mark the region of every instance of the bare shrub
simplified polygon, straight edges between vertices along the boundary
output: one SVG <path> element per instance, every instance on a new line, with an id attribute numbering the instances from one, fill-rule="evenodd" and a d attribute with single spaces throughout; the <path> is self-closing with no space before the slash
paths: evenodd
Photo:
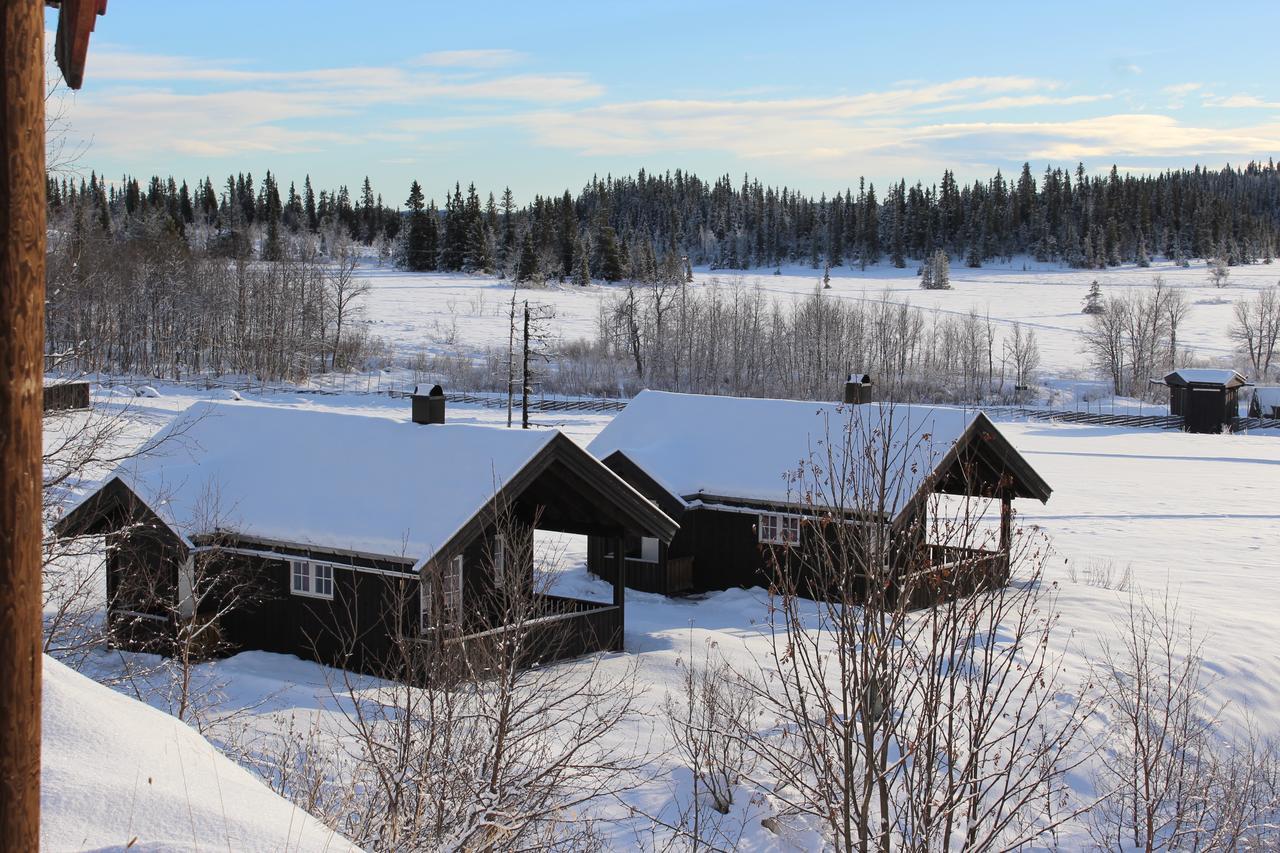
<path id="1" fill-rule="evenodd" d="M 1117 640 L 1105 646 L 1098 676 L 1105 697 L 1109 724 L 1097 787 L 1108 794 L 1091 813 L 1090 832 L 1101 846 L 1162 850 L 1182 849 L 1199 850 L 1265 849 L 1280 841 L 1280 775 L 1277 770 L 1275 745 L 1247 732 L 1239 742 L 1223 736 L 1219 708 L 1208 696 L 1213 681 L 1204 670 L 1201 639 L 1175 599 L 1134 593 L 1124 616 L 1116 621 Z"/>

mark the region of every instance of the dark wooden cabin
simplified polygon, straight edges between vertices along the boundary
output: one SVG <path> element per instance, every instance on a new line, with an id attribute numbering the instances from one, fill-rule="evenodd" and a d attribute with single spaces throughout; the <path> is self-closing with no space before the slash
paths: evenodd
<path id="1" fill-rule="evenodd" d="M 1183 368 L 1166 374 L 1162 381 L 1170 390 L 1170 414 L 1183 417 L 1183 431 L 1195 433 L 1220 433 L 1230 428 L 1239 414 L 1238 391 L 1248 383 L 1237 371 L 1226 369 Z"/>
<path id="2" fill-rule="evenodd" d="M 904 551 L 921 554 L 922 562 L 940 566 L 961 558 L 987 561 L 992 572 L 1007 571 L 1012 519 L 1011 501 L 1016 498 L 1048 499 L 1051 489 L 984 414 L 966 410 L 877 404 L 854 406 L 783 400 L 765 400 L 645 391 L 634 399 L 587 449 L 679 523 L 679 530 L 669 543 L 634 536 L 624 541 L 626 581 L 632 588 L 669 595 L 766 584 L 773 551 L 798 545 L 822 517 L 885 525 Z M 885 435 L 901 470 L 886 473 L 888 499 L 876 506 L 836 506 L 807 491 L 799 470 L 830 460 L 832 451 L 853 458 Z M 1001 528 L 998 549 L 961 555 L 923 541 L 930 495 L 937 493 L 980 497 L 1001 502 Z M 589 567 L 603 578 L 614 580 L 615 544 L 600 538 L 589 540 Z"/>
<path id="3" fill-rule="evenodd" d="M 676 532 L 675 522 L 559 431 L 526 431 L 442 422 L 444 397 L 436 392 L 428 409 L 414 405 L 419 422 L 233 403 L 197 403 L 153 439 L 154 450 L 125 464 L 58 522 L 58 536 L 107 536 L 107 605 L 111 639 L 122 647 L 165 652 L 182 624 L 212 622 L 219 653 L 252 649 L 284 653 L 367 672 L 392 675 L 395 640 L 406 639 L 433 655 L 444 649 L 467 656 L 509 632 L 510 602 L 521 594 L 520 623 L 531 631 L 525 664 L 623 648 L 625 566 L 620 558 L 611 600 L 591 602 L 533 591 L 533 529 L 561 531 L 617 543 L 641 535 L 666 543 Z"/>

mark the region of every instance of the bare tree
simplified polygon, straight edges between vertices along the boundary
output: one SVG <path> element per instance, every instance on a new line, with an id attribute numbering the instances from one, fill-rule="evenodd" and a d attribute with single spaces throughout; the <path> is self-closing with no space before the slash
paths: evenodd
<path id="1" fill-rule="evenodd" d="M 1254 376 L 1258 381 L 1265 381 L 1269 375 L 1280 347 L 1280 290 L 1274 287 L 1260 290 L 1252 300 L 1244 299 L 1238 300 L 1233 306 L 1233 318 L 1228 334 L 1243 352 L 1253 370 Z"/>
<path id="2" fill-rule="evenodd" d="M 355 273 L 358 266 L 358 259 L 353 251 L 349 249 L 339 252 L 336 265 L 329 268 L 326 275 L 327 296 L 333 308 L 334 330 L 331 364 L 334 370 L 349 367 L 351 354 L 344 347 L 343 333 L 344 327 L 359 310 L 358 300 L 362 299 L 370 290 L 369 280 L 356 278 Z"/>
<path id="3" fill-rule="evenodd" d="M 1220 258 L 1210 258 L 1207 263 L 1207 278 L 1214 287 L 1219 288 L 1225 287 L 1228 278 L 1230 274 L 1230 269 L 1227 260 Z"/>
<path id="4" fill-rule="evenodd" d="M 1052 596 L 1039 579 L 1045 548 L 1030 531 L 1020 533 L 1008 551 L 993 549 L 982 522 L 982 501 L 960 500 L 950 514 L 936 501 L 927 526 L 920 512 L 912 529 L 898 530 L 878 521 L 901 499 L 912 451 L 926 436 L 879 438 L 894 433 L 884 422 L 877 430 L 855 417 L 844 435 L 832 435 L 796 474 L 795 492 L 816 509 L 802 523 L 798 542 L 775 549 L 768 625 L 773 637 L 769 654 L 756 673 L 744 673 L 768 722 L 746 741 L 757 765 L 751 779 L 777 806 L 779 822 L 798 819 L 822 831 L 827 844 L 841 850 L 1007 849 L 1047 837 L 1084 808 L 1070 800 L 1067 776 L 1086 756 L 1079 734 L 1090 712 L 1078 700 L 1062 704 L 1059 693 L 1061 661 L 1049 648 L 1055 623 Z"/>
<path id="5" fill-rule="evenodd" d="M 1012 327 L 1011 334 L 1005 337 L 1004 345 L 1006 358 L 1014 365 L 1015 381 L 1018 386 L 1026 386 L 1035 372 L 1039 369 L 1041 357 L 1034 329 L 1025 328 L 1019 323 L 1015 322 Z"/>
<path id="6" fill-rule="evenodd" d="M 472 630 L 470 618 L 456 620 L 442 608 L 428 609 L 420 626 L 418 581 L 399 583 L 381 609 L 391 620 L 389 649 L 372 665 L 388 679 L 363 677 L 346 670 L 336 672 L 329 689 L 343 716 L 340 744 L 348 770 L 331 782 L 315 782 L 325 763 L 302 756 L 303 773 L 278 788 L 294 801 L 341 801 L 342 813 L 325 815 L 335 828 L 363 846 L 380 850 L 532 850 L 555 846 L 586 846 L 593 834 L 591 822 L 574 817 L 581 805 L 626 789 L 646 760 L 642 749 L 624 756 L 613 750 L 610 734 L 632 715 L 637 691 L 634 666 L 598 657 L 552 666 L 530 666 L 556 656 L 561 643 L 569 642 L 557 599 L 546 594 L 542 574 L 533 571 L 536 558 L 530 524 L 501 507 L 494 520 L 493 545 L 485 559 L 489 575 L 503 579 L 480 599 L 469 603 L 468 616 L 483 613 L 498 627 Z M 338 785 L 352 792 L 351 800 L 314 792 L 317 785 Z M 354 653 L 357 634 L 354 618 L 341 640 Z M 428 567 L 421 583 L 435 582 Z"/>

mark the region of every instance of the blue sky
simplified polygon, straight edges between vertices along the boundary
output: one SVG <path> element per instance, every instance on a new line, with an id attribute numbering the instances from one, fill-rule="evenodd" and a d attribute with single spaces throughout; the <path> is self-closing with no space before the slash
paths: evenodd
<path id="1" fill-rule="evenodd" d="M 829 193 L 867 178 L 936 181 L 945 167 L 964 180 L 1016 169 L 1027 159 L 1038 174 L 1047 164 L 1142 170 L 1244 161 L 1280 154 L 1280 59 L 1274 41 L 1280 14 L 1273 4 L 1095 3 L 950 3 L 560 2 L 486 3 L 119 0 L 97 21 L 83 89 L 65 101 L 63 112 L 72 145 L 88 145 L 77 166 L 108 174 L 199 176 L 272 169 L 286 182 L 311 174 L 318 188 L 345 183 L 355 189 L 366 173 L 389 203 L 400 203 L 414 177 L 437 199 L 456 180 L 493 191 L 509 184 L 519 199 L 581 187 L 594 174 L 685 169 L 709 177 L 750 173 L 767 183 Z"/>

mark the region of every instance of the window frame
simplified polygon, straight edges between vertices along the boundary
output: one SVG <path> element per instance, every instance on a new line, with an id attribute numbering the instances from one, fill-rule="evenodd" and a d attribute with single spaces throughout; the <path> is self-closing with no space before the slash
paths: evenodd
<path id="1" fill-rule="evenodd" d="M 758 540 L 761 544 L 778 545 L 793 547 L 799 544 L 802 519 L 800 515 L 785 513 L 759 513 L 757 525 Z"/>
<path id="2" fill-rule="evenodd" d="M 332 565 L 309 560 L 291 558 L 288 562 L 290 574 L 290 593 L 295 596 L 330 600 L 334 599 L 334 569 Z M 327 587 L 327 591 L 321 591 L 322 582 Z M 299 585 L 300 579 L 304 583 Z"/>
<path id="3" fill-rule="evenodd" d="M 505 534 L 499 533 L 494 536 L 491 559 L 493 580 L 495 588 L 505 587 L 507 578 L 506 563 L 507 551 Z"/>
<path id="4" fill-rule="evenodd" d="M 463 590 L 465 586 L 464 565 L 463 556 L 459 554 L 449 559 L 437 575 L 420 580 L 420 628 L 425 633 L 432 632 L 438 627 L 445 630 L 456 630 L 462 625 Z M 437 626 L 434 612 L 438 595 L 443 610 Z"/>

